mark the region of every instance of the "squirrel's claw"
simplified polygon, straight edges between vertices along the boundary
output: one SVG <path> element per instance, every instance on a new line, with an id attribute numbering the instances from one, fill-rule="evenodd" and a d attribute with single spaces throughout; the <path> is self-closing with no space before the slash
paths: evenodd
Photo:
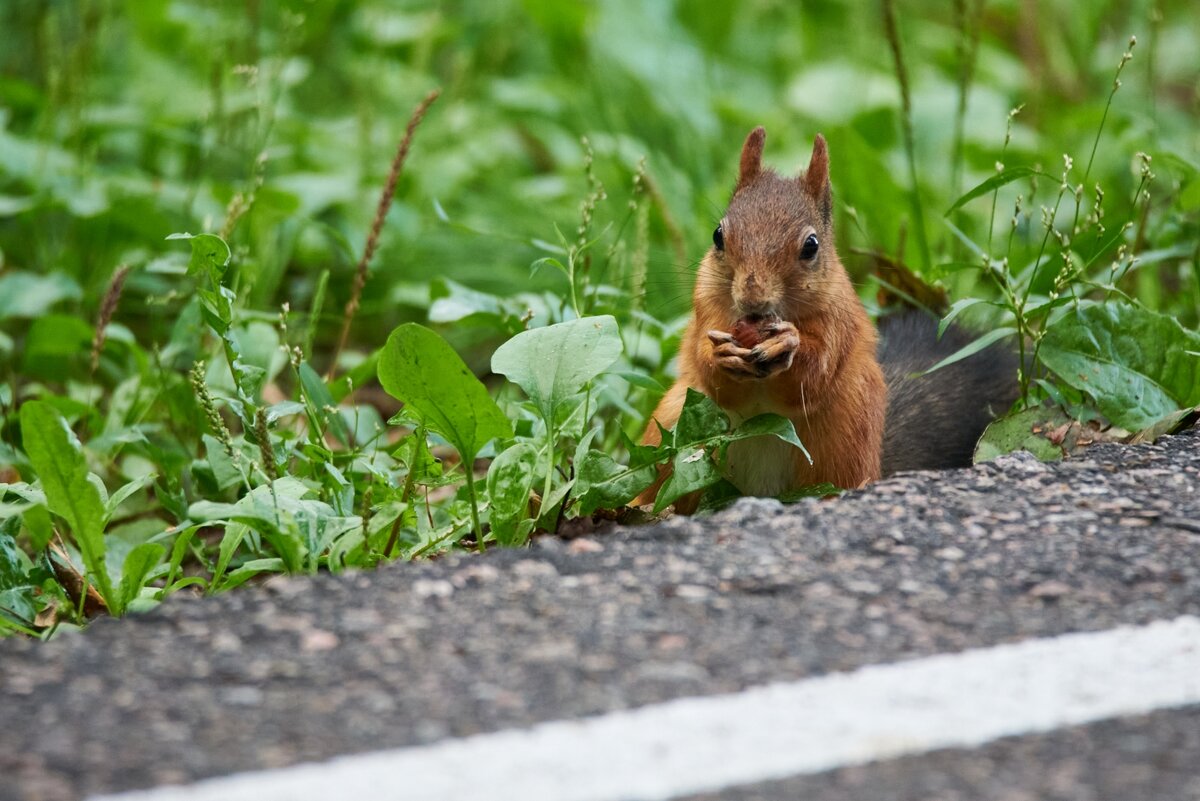
<path id="1" fill-rule="evenodd" d="M 740 347 L 730 336 L 726 341 L 724 332 L 713 331 L 709 335 L 714 345 L 713 355 L 715 366 L 728 376 L 736 380 L 753 379 L 758 377 L 758 369 L 751 355 L 751 350 Z"/>
<path id="2" fill-rule="evenodd" d="M 740 356 L 732 355 L 718 356 L 715 360 L 715 365 L 729 377 L 739 381 L 760 378 L 758 365 Z"/>
<path id="3" fill-rule="evenodd" d="M 754 362 L 759 376 L 764 378 L 789 369 L 792 365 L 795 355 L 800 343 L 798 329 L 791 323 L 783 322 L 772 326 L 772 335 L 750 351 L 750 357 Z"/>
<path id="4" fill-rule="evenodd" d="M 731 333 L 718 330 L 708 330 L 707 336 L 712 344 L 715 346 L 731 343 L 735 343 L 735 339 Z"/>

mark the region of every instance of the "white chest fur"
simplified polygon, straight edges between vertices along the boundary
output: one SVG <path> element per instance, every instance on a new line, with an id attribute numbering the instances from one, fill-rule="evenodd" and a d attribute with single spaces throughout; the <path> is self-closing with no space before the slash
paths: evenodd
<path id="1" fill-rule="evenodd" d="M 771 435 L 735 442 L 730 445 L 728 454 L 727 477 L 743 494 L 757 496 L 776 496 L 792 488 L 797 448 Z"/>

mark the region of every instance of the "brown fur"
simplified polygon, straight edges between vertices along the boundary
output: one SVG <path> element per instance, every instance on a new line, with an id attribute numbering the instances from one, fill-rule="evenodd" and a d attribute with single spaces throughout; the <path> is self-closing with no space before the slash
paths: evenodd
<path id="1" fill-rule="evenodd" d="M 644 444 L 659 444 L 660 434 L 656 421 L 669 430 L 676 423 L 689 386 L 709 396 L 737 421 L 770 411 L 790 418 L 813 459 L 811 465 L 797 448 L 783 453 L 755 440 L 730 452 L 730 473 L 752 475 L 740 489 L 748 494 L 772 494 L 823 481 L 851 489 L 880 477 L 880 459 L 887 391 L 876 355 L 877 335 L 834 248 L 828 154 L 823 136 L 817 136 L 808 170 L 793 180 L 760 166 L 765 133 L 759 127 L 748 136 L 741 155 L 738 182 L 722 224 L 724 252 L 712 247 L 700 265 L 693 295 L 694 312 L 681 344 L 678 380 L 661 400 L 643 437 Z M 780 321 L 756 348 L 741 348 L 726 334 L 746 315 L 776 315 Z M 799 259 L 802 242 L 811 232 L 817 236 L 820 248 L 811 263 Z M 770 452 L 779 458 L 768 466 L 784 475 L 763 476 L 755 458 Z M 651 503 L 665 474 L 634 503 Z M 692 512 L 698 498 L 685 498 L 676 504 L 677 511 Z"/>

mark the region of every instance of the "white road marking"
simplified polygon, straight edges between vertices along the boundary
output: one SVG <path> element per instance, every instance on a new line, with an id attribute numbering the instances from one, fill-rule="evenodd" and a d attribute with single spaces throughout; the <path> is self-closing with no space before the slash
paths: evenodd
<path id="1" fill-rule="evenodd" d="M 754 688 L 731 695 L 684 699 L 577 721 L 561 721 L 410 748 L 337 758 L 331 761 L 213 779 L 191 785 L 109 796 L 104 801 L 327 801 L 338 799 L 382 801 L 480 801 L 484 799 L 520 799 L 524 801 L 615 801 L 629 799 L 661 799 L 952 747 L 972 747 L 1001 737 L 1041 732 L 1111 718 L 1200 703 L 1200 618 L 1186 616 L 1143 626 L 1033 640 Z"/>

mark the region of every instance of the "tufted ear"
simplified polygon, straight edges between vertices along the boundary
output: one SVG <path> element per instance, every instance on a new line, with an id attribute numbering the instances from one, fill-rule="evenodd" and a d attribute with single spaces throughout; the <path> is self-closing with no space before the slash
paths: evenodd
<path id="1" fill-rule="evenodd" d="M 740 189 L 754 180 L 761 171 L 761 159 L 766 135 L 763 126 L 757 126 L 748 136 L 741 151 L 739 174 L 735 190 Z"/>
<path id="2" fill-rule="evenodd" d="M 809 166 L 800 179 L 806 193 L 818 203 L 826 223 L 830 220 L 832 212 L 832 196 L 829 175 L 829 157 L 825 138 L 817 133 Z"/>

